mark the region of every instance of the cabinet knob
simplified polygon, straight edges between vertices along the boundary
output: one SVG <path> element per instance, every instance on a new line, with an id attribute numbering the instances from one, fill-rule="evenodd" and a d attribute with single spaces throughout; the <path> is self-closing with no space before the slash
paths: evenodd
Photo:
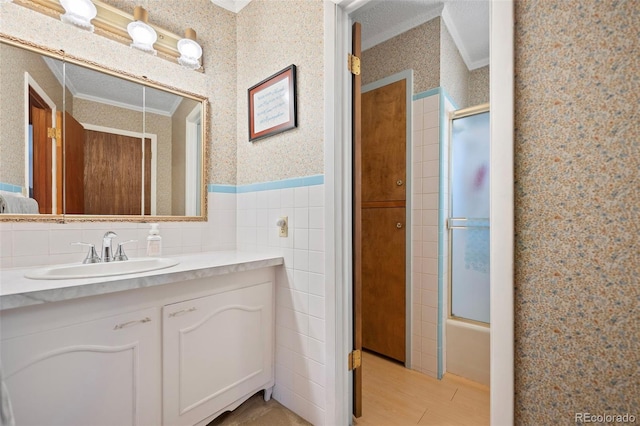
<path id="1" fill-rule="evenodd" d="M 403 224 L 399 222 L 396 224 L 396 226 L 399 230 L 400 229 L 403 227 Z"/>
<path id="2" fill-rule="evenodd" d="M 399 181 L 398 179 L 396 183 L 397 185 L 398 186 L 402 186 L 404 182 L 402 181 L 404 180 L 399 179 Z"/>

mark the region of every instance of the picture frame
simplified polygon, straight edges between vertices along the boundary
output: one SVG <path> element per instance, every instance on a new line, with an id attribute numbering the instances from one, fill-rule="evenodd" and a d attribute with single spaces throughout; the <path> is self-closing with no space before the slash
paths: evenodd
<path id="1" fill-rule="evenodd" d="M 292 64 L 248 89 L 248 101 L 249 141 L 254 141 L 278 134 L 297 127 L 296 66 Z"/>

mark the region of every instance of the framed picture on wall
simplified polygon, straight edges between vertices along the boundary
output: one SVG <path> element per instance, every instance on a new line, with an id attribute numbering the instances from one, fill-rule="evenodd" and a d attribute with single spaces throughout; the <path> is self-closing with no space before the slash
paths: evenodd
<path id="1" fill-rule="evenodd" d="M 248 89 L 249 140 L 254 141 L 286 131 L 297 127 L 296 86 L 296 66 L 292 65 L 280 71 Z"/>

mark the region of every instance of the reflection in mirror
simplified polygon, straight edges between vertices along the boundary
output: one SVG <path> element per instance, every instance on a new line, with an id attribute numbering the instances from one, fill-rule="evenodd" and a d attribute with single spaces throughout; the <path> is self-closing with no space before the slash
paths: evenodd
<path id="1" fill-rule="evenodd" d="M 185 216 L 185 166 L 186 125 L 187 115 L 194 109 L 200 110 L 202 104 L 197 101 L 73 64 L 65 63 L 65 79 L 73 97 L 73 112 L 65 117 L 72 124 L 72 128 L 80 128 L 82 133 L 77 133 L 84 141 L 84 210 L 67 210 L 66 214 L 112 215 L 160 215 Z M 66 153 L 67 186 L 72 184 L 76 168 Z M 65 153 L 75 151 L 75 145 L 65 121 Z M 199 210 L 192 210 L 191 215 L 199 215 Z M 192 191 L 200 190 L 198 185 Z"/>
<path id="2" fill-rule="evenodd" d="M 63 87 L 47 65 L 42 55 L 0 42 L 0 56 L 3 64 L 0 76 L 0 90 L 2 97 L 0 112 L 2 127 L 0 134 L 0 212 L 4 214 L 61 214 L 63 206 L 60 202 L 62 184 L 61 179 L 61 139 L 54 129 L 60 129 L 64 98 Z M 58 59 L 46 58 L 61 67 L 62 62 Z"/>
<path id="3" fill-rule="evenodd" d="M 3 94 L 0 109 L 2 116 L 0 179 L 0 207 L 5 206 L 3 213 L 20 214 L 61 214 L 78 219 L 83 215 L 100 216 L 181 216 L 203 216 L 205 190 L 203 172 L 204 99 L 180 95 L 173 91 L 147 85 L 58 58 L 50 57 L 42 52 L 0 43 L 0 59 L 3 64 L 0 83 Z"/>
<path id="4" fill-rule="evenodd" d="M 73 98 L 72 108 L 67 108 L 65 119 L 65 184 L 68 196 L 65 214 L 108 215 L 141 215 L 144 210 L 148 215 L 150 204 L 143 205 L 143 178 L 149 195 L 150 179 L 148 162 L 143 155 L 143 109 L 144 91 L 142 85 L 111 75 L 69 63 L 65 63 L 65 80 Z M 147 159 L 152 158 L 150 149 L 146 154 Z M 150 142 L 147 138 L 146 143 L 148 150 Z"/>
<path id="5" fill-rule="evenodd" d="M 151 202 L 158 214 L 185 215 L 197 215 L 199 211 L 199 197 L 195 196 L 202 190 L 199 162 L 202 155 L 199 148 L 201 144 L 201 103 L 192 99 L 175 96 L 169 99 L 168 93 L 149 87 L 145 87 L 145 117 L 144 126 L 147 137 L 152 136 L 158 139 L 156 160 L 152 165 L 152 175 Z"/>

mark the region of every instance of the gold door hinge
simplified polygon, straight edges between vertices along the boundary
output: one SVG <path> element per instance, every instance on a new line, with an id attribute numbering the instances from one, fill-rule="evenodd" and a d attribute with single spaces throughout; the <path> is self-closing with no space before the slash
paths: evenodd
<path id="1" fill-rule="evenodd" d="M 47 128 L 47 137 L 52 139 L 56 138 L 59 142 L 60 141 L 62 137 L 62 133 L 60 128 Z"/>
<path id="2" fill-rule="evenodd" d="M 348 361 L 348 366 L 350 371 L 360 367 L 361 365 L 362 359 L 362 355 L 361 350 L 355 350 L 350 353 L 349 352 Z"/>
<path id="3" fill-rule="evenodd" d="M 348 68 L 351 73 L 355 75 L 360 75 L 361 69 L 360 60 L 361 59 L 356 56 L 349 54 L 348 59 Z"/>

